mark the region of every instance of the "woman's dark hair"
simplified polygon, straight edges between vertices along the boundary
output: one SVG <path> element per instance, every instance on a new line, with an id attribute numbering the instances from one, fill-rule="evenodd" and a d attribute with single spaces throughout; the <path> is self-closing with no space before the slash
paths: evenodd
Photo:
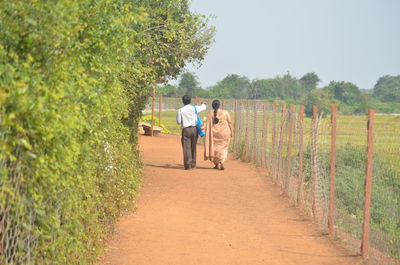
<path id="1" fill-rule="evenodd" d="M 218 100 L 214 100 L 212 103 L 212 107 L 214 110 L 214 118 L 213 123 L 216 124 L 220 121 L 219 120 L 217 117 L 217 110 L 219 109 L 220 105 L 220 101 Z"/>

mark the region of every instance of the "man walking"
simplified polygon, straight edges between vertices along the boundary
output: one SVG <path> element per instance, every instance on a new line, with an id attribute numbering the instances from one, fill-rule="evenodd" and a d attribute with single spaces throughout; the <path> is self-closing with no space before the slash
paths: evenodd
<path id="1" fill-rule="evenodd" d="M 184 162 L 184 166 L 185 170 L 189 170 L 196 167 L 196 150 L 197 146 L 198 134 L 196 126 L 197 118 L 196 111 L 198 113 L 206 110 L 206 106 L 204 102 L 199 106 L 195 106 L 191 105 L 191 97 L 188 95 L 183 95 L 182 100 L 184 107 L 180 108 L 177 113 L 176 120 L 178 124 L 181 124 L 182 130 L 182 135 L 181 140 L 183 151 Z"/>

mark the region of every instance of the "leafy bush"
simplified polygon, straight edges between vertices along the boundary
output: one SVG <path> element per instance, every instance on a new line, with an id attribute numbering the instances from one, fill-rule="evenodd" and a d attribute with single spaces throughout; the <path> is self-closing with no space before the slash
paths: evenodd
<path id="1" fill-rule="evenodd" d="M 157 0 L 130 1 L 126 0 L 82 0 L 38 1 L 0 1 L 0 230 L 0 242 L 5 244 L 0 249 L 0 264 L 91 264 L 100 250 L 101 240 L 107 235 L 115 218 L 129 206 L 138 187 L 141 168 L 135 131 L 151 87 L 162 77 L 177 75 L 187 60 L 202 59 L 210 41 L 198 42 L 205 36 L 198 30 L 208 28 L 201 15 L 192 14 L 187 8 L 175 8 L 188 6 L 187 0 L 175 0 L 163 1 L 166 7 L 151 10 L 151 5 L 157 5 Z M 174 51 L 170 49 L 171 45 L 160 45 L 162 41 L 174 43 Z M 157 23 L 163 23 L 164 27 L 153 27 Z M 167 47 L 162 51 L 156 47 Z M 168 16 L 173 11 L 176 16 Z M 150 58 L 156 62 L 149 64 Z M 172 33 L 179 31 L 177 37 Z"/>

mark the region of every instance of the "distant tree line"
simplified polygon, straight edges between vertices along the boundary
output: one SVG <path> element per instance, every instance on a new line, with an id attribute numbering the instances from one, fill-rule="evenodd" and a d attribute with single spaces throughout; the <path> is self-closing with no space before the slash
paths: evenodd
<path id="1" fill-rule="evenodd" d="M 206 98 L 223 98 L 273 100 L 283 100 L 289 103 L 300 104 L 305 105 L 306 113 L 310 115 L 313 105 L 317 105 L 323 112 L 328 113 L 332 104 L 338 104 L 341 113 L 352 114 L 359 114 L 366 113 L 369 108 L 374 108 L 381 112 L 390 113 L 400 113 L 400 75 L 396 76 L 385 75 L 379 78 L 372 91 L 360 89 L 358 86 L 350 82 L 340 81 L 332 81 L 324 87 L 318 89 L 318 85 L 321 80 L 315 72 L 307 73 L 299 79 L 288 73 L 282 76 L 277 76 L 273 78 L 250 80 L 248 77 L 235 74 L 228 75 L 214 85 L 206 89 L 201 87 L 197 77 L 194 73 L 186 72 L 181 75 L 178 84 L 174 86 L 170 84 L 165 85 L 159 89 L 159 93 L 167 97 L 179 97 L 185 94 Z"/>

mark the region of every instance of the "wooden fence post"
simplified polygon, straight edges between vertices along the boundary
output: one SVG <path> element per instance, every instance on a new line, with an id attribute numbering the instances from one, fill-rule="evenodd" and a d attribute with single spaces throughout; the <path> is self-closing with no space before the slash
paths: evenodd
<path id="1" fill-rule="evenodd" d="M 243 138 L 242 140 L 243 134 L 243 123 L 242 125 L 243 119 L 243 100 L 240 100 L 239 103 L 239 116 L 238 133 L 238 144 L 240 152 L 241 154 L 243 151 Z"/>
<path id="2" fill-rule="evenodd" d="M 291 172 L 291 164 L 292 144 L 293 133 L 294 121 L 294 105 L 292 104 L 291 103 L 290 108 L 289 124 L 288 137 L 288 145 L 287 152 L 286 177 L 286 190 L 288 193 L 289 195 L 289 191 Z"/>
<path id="3" fill-rule="evenodd" d="M 298 179 L 299 183 L 298 184 L 297 201 L 297 205 L 301 204 L 303 189 L 304 176 L 303 171 L 304 150 L 303 146 L 304 142 L 304 105 L 300 106 L 300 111 L 299 115 L 300 121 L 299 143 L 299 162 L 298 175 Z"/>
<path id="4" fill-rule="evenodd" d="M 155 104 L 155 86 L 153 86 L 152 97 L 152 115 L 151 130 L 150 135 L 153 136 L 154 134 L 154 120 Z"/>
<path id="5" fill-rule="evenodd" d="M 263 119 L 262 130 L 262 149 L 261 156 L 262 154 L 261 163 L 262 167 L 266 167 L 266 152 L 267 142 L 266 144 L 267 138 L 267 120 L 266 116 L 267 108 L 268 101 L 263 101 L 263 116 L 262 121 Z"/>
<path id="6" fill-rule="evenodd" d="M 281 117 L 281 125 L 279 138 L 278 153 L 278 164 L 277 177 L 279 180 L 281 187 L 283 187 L 283 180 L 282 176 L 283 164 L 283 156 L 284 136 L 284 129 L 286 117 L 286 103 L 284 102 L 282 106 Z"/>
<path id="7" fill-rule="evenodd" d="M 370 212 L 371 204 L 372 183 L 373 161 L 373 155 L 374 133 L 374 120 L 375 110 L 371 109 L 369 110 L 368 121 L 367 154 L 366 168 L 365 175 L 365 182 L 364 205 L 364 211 L 363 232 L 361 250 L 362 255 L 364 258 L 368 257 L 369 245 L 369 236 L 370 218 L 371 210 Z"/>
<path id="8" fill-rule="evenodd" d="M 318 215 L 317 210 L 317 201 L 319 197 L 319 195 L 317 199 L 318 185 L 318 165 L 317 160 L 318 162 L 317 155 L 317 140 L 318 134 L 317 130 L 318 124 L 318 108 L 317 106 L 313 106 L 313 110 L 312 131 L 312 140 L 311 138 L 312 144 L 311 150 L 312 164 L 312 210 L 315 221 Z"/>
<path id="9" fill-rule="evenodd" d="M 158 124 L 160 128 L 161 126 L 161 121 L 162 113 L 162 109 L 163 97 L 164 96 L 160 95 L 159 100 L 159 124 Z"/>
<path id="10" fill-rule="evenodd" d="M 237 151 L 236 150 L 236 140 L 237 126 L 238 113 L 237 110 L 237 101 L 238 100 L 234 99 L 234 122 L 233 127 L 234 125 L 233 132 L 233 140 L 232 138 L 233 144 L 233 152 Z"/>
<path id="11" fill-rule="evenodd" d="M 272 126 L 272 134 L 271 153 L 271 168 L 272 178 L 275 182 L 276 162 L 275 152 L 276 142 L 276 121 L 277 105 L 277 101 L 274 101 L 273 106 Z"/>
<path id="12" fill-rule="evenodd" d="M 337 105 L 333 104 L 335 105 L 332 105 L 331 116 L 331 145 L 330 168 L 330 193 L 329 206 L 328 227 L 329 233 L 330 235 L 334 235 L 334 215 L 335 193 L 335 188 L 336 166 L 336 128 L 337 124 L 336 123 L 336 119 Z"/>
<path id="13" fill-rule="evenodd" d="M 254 101 L 254 108 L 253 113 L 254 111 L 253 131 L 253 162 L 256 164 L 258 164 L 257 153 L 258 148 L 257 147 L 257 112 L 257 101 Z"/>
<path id="14" fill-rule="evenodd" d="M 250 117 L 250 102 L 251 101 L 247 100 L 246 118 L 246 123 L 245 140 L 245 156 L 244 156 L 246 160 L 248 160 L 249 152 L 249 135 Z"/>

